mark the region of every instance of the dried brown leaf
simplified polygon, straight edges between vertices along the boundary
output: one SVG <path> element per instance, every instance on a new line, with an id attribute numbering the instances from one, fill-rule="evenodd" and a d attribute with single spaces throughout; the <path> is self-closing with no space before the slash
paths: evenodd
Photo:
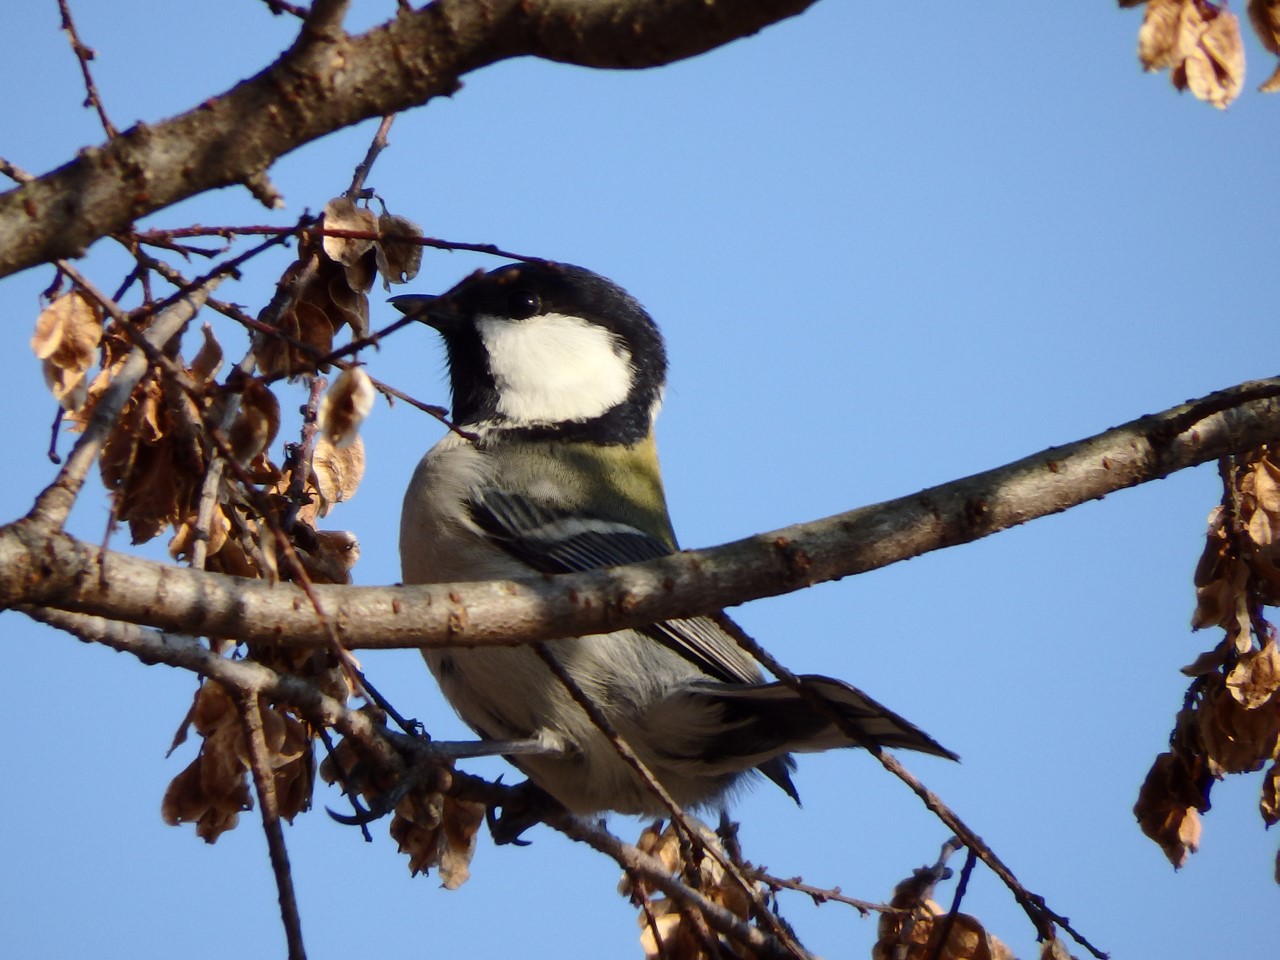
<path id="1" fill-rule="evenodd" d="M 1255 771 L 1274 755 L 1280 728 L 1280 716 L 1274 708 L 1250 709 L 1244 706 L 1222 686 L 1210 689 L 1197 712 L 1200 737 L 1210 773 L 1219 777 L 1224 774 Z"/>
<path id="2" fill-rule="evenodd" d="M 1159 844 L 1175 868 L 1180 868 L 1190 854 L 1198 849 L 1200 834 L 1199 811 L 1208 809 L 1208 778 L 1199 759 L 1167 751 L 1156 758 L 1140 790 L 1134 813 L 1144 834 Z"/>
<path id="3" fill-rule="evenodd" d="M 347 197 L 337 197 L 325 204 L 323 226 L 327 229 L 374 233 L 378 231 L 378 219 L 371 210 L 359 207 Z M 326 236 L 322 240 L 322 247 L 326 255 L 333 260 L 348 266 L 354 264 L 373 248 L 374 240 Z"/>
<path id="4" fill-rule="evenodd" d="M 1199 35 L 1197 45 L 1186 57 L 1182 75 L 1175 70 L 1173 77 L 1176 86 L 1180 87 L 1179 76 L 1185 77 L 1185 86 L 1193 95 L 1219 109 L 1226 109 L 1242 90 L 1245 71 L 1245 57 L 1237 18 L 1227 10 L 1219 10 Z"/>
<path id="5" fill-rule="evenodd" d="M 223 686 L 211 681 L 205 683 L 197 693 L 191 713 L 192 725 L 204 739 L 197 757 L 171 783 L 162 802 L 162 816 L 171 825 L 187 822 L 196 823 L 197 834 L 212 844 L 222 833 L 237 826 L 239 812 L 252 808 L 251 803 L 238 713 Z"/>
<path id="6" fill-rule="evenodd" d="M 421 226 L 406 218 L 385 213 L 378 220 L 380 239 L 375 248 L 377 268 L 383 279 L 384 289 L 389 289 L 390 284 L 406 283 L 414 279 L 419 272 L 423 251 L 421 245 L 412 241 L 422 235 Z"/>
<path id="7" fill-rule="evenodd" d="M 1273 93 L 1280 90 L 1280 65 L 1278 65 L 1269 78 L 1258 87 L 1259 92 L 1266 93 Z"/>
<path id="8" fill-rule="evenodd" d="M 230 522 L 224 505 L 216 505 L 212 512 L 208 529 L 201 534 L 197 528 L 197 518 L 193 515 L 178 525 L 168 545 L 170 556 L 175 560 L 187 560 L 192 556 L 194 545 L 198 537 L 202 535 L 206 541 L 206 558 L 213 557 L 221 551 L 226 542 L 230 529 Z"/>
<path id="9" fill-rule="evenodd" d="M 369 335 L 369 319 L 368 294 L 376 276 L 376 263 L 372 251 L 365 258 L 349 266 L 327 263 L 322 265 L 320 272 L 325 281 L 327 301 L 324 307 L 335 329 L 340 329 L 345 325 L 350 326 L 354 337 L 359 338 Z"/>
<path id="10" fill-rule="evenodd" d="M 267 572 L 264 568 L 245 547 L 239 538 L 227 540 L 216 555 L 209 555 L 205 568 L 211 571 L 244 578 L 259 579 Z"/>
<path id="11" fill-rule="evenodd" d="M 361 424 L 372 410 L 376 397 L 376 391 L 367 373 L 360 367 L 350 367 L 342 372 L 322 399 L 318 417 L 318 423 L 325 436 L 334 447 L 342 449 L 350 445 L 356 438 Z"/>
<path id="12" fill-rule="evenodd" d="M 318 510 L 319 516 L 326 516 L 334 504 L 350 499 L 354 494 L 363 476 L 365 461 L 363 441 L 357 435 L 351 444 L 340 450 L 322 435 L 317 441 L 312 461 L 312 480 L 319 497 Z"/>
<path id="13" fill-rule="evenodd" d="M 348 288 L 343 266 L 325 258 L 309 254 L 288 266 L 279 284 L 280 290 L 293 291 L 284 306 L 266 308 L 258 318 L 265 322 L 275 309 L 273 326 L 280 336 L 265 336 L 257 351 L 258 370 L 266 377 L 293 376 L 317 369 L 317 361 L 332 352 L 335 333 L 348 321 L 349 306 L 337 304 L 330 292 L 330 280 L 336 276 L 338 289 L 348 301 L 356 296 Z"/>
<path id="14" fill-rule="evenodd" d="M 1280 821 L 1280 762 L 1273 762 L 1264 775 L 1260 800 L 1260 812 L 1267 827 L 1273 826 L 1276 822 Z"/>
<path id="15" fill-rule="evenodd" d="M 1041 943 L 1040 952 L 1040 960 L 1077 960 L 1059 938 L 1052 936 Z"/>
<path id="16" fill-rule="evenodd" d="M 469 878 L 469 863 L 474 853 L 479 826 L 484 822 L 485 808 L 483 804 L 459 800 L 444 793 L 450 778 L 449 770 L 443 769 L 436 771 L 436 789 L 429 789 L 412 794 L 398 802 L 389 832 L 401 850 L 409 856 L 411 873 L 417 875 L 437 866 L 442 884 L 449 889 L 456 889 Z M 328 777 L 335 772 L 330 764 L 324 774 Z"/>
<path id="17" fill-rule="evenodd" d="M 965 960 L 1014 960 L 1014 955 L 1005 944 L 986 930 L 978 919 L 968 914 L 958 912 L 952 920 L 945 944 L 940 943 L 946 925 L 942 908 L 931 899 L 918 906 L 919 901 L 906 897 L 898 904 L 896 891 L 894 906 L 906 909 L 918 909 L 909 922 L 901 913 L 882 914 L 878 926 L 878 939 L 872 949 L 873 960 Z"/>
<path id="18" fill-rule="evenodd" d="M 1179 90 L 1190 90 L 1194 96 L 1224 110 L 1241 91 L 1245 69 L 1244 55 L 1237 18 L 1231 13 L 1203 0 L 1149 0 L 1139 32 L 1138 56 L 1147 71 L 1169 70 L 1172 83 Z"/>
<path id="19" fill-rule="evenodd" d="M 1149 0 L 1138 36 L 1138 56 L 1145 70 L 1154 71 L 1173 68 L 1180 64 L 1194 46 L 1199 33 L 1203 28 L 1203 22 L 1193 0 Z"/>
<path id="20" fill-rule="evenodd" d="M 84 378 L 97 359 L 97 348 L 103 336 L 102 312 L 99 306 L 76 289 L 53 301 L 39 316 L 31 342 L 34 353 L 42 362 L 42 368 L 46 382 L 58 402 L 68 411 L 77 411 L 85 404 L 89 392 Z"/>
<path id="21" fill-rule="evenodd" d="M 1225 516 L 1222 506 L 1218 505 L 1211 510 L 1206 521 L 1206 544 L 1194 572 L 1193 581 L 1197 587 L 1206 585 L 1219 577 L 1219 569 L 1228 551 L 1228 544 L 1225 523 Z"/>
<path id="22" fill-rule="evenodd" d="M 77 289 L 55 299 L 40 315 L 31 342 L 32 349 L 38 359 L 62 361 L 82 360 L 84 367 L 91 365 L 95 351 L 103 333 L 101 308 Z"/>
<path id="23" fill-rule="evenodd" d="M 1226 678 L 1225 684 L 1232 697 L 1248 710 L 1256 710 L 1276 699 L 1274 695 L 1280 687 L 1280 653 L 1274 640 L 1268 639 L 1260 650 L 1250 652 L 1241 656 Z"/>
<path id="24" fill-rule="evenodd" d="M 486 808 L 483 804 L 446 797 L 442 824 L 443 848 L 440 858 L 439 875 L 445 889 L 458 889 L 469 877 L 469 864 L 474 854 L 479 827 L 484 821 Z"/>
<path id="25" fill-rule="evenodd" d="M 280 426 L 280 410 L 279 401 L 269 387 L 259 378 L 251 378 L 245 381 L 240 400 L 240 408 L 228 433 L 228 440 L 232 453 L 238 462 L 245 464 L 258 458 L 274 441 Z"/>
<path id="26" fill-rule="evenodd" d="M 1220 644 L 1211 650 L 1201 653 L 1192 663 L 1180 668 L 1180 672 L 1188 676 L 1195 677 L 1203 676 L 1218 671 L 1225 663 L 1229 654 L 1228 644 Z"/>
<path id="27" fill-rule="evenodd" d="M 175 826 L 184 823 L 195 823 L 198 836 L 210 843 L 216 842 L 219 836 L 237 825 L 239 812 L 251 808 L 247 782 L 241 777 L 238 794 L 231 798 L 224 798 L 216 802 L 210 798 L 207 790 L 204 763 L 204 752 L 171 781 L 162 801 L 162 815 L 168 825 Z"/>
<path id="28" fill-rule="evenodd" d="M 692 958 L 702 960 L 703 954 L 700 944 L 687 928 L 682 915 L 672 909 L 667 901 L 660 901 L 651 908 L 654 915 L 652 921 L 643 912 L 639 918 L 641 929 L 640 942 L 645 958 Z"/>
<path id="29" fill-rule="evenodd" d="M 168 526 L 178 526 L 194 512 L 194 504 L 206 461 L 192 417 L 189 401 L 177 391 L 170 391 L 154 378 L 141 382 L 126 404 L 121 417 L 105 443 L 99 464 L 104 484 L 115 497 L 117 517 L 128 522 L 134 544 L 152 539 Z"/>
<path id="30" fill-rule="evenodd" d="M 201 328 L 203 342 L 189 368 L 194 379 L 200 383 L 207 383 L 213 381 L 222 366 L 224 356 L 223 351 L 214 334 L 211 325 L 204 323 Z"/>
<path id="31" fill-rule="evenodd" d="M 1261 510 L 1280 515 L 1280 468 L 1270 459 L 1270 451 L 1265 449 L 1261 454 L 1252 459 L 1241 487 L 1252 494 L 1256 500 L 1256 507 Z"/>
<path id="32" fill-rule="evenodd" d="M 645 829 L 636 843 L 637 848 L 659 860 L 667 871 L 691 884 L 710 900 L 744 920 L 752 911 L 751 893 L 726 871 L 717 858 L 706 852 L 711 847 L 720 847 L 719 839 L 703 826 L 701 847 L 687 845 L 673 825 L 663 826 L 659 823 Z M 679 957 L 691 960 L 710 960 L 705 951 L 705 942 L 697 927 L 667 898 L 654 896 L 657 890 L 641 878 L 625 874 L 619 884 L 619 891 L 638 905 L 645 905 L 638 918 L 641 944 L 646 956 Z"/>
<path id="33" fill-rule="evenodd" d="M 1198 629 L 1214 626 L 1221 626 L 1233 636 L 1242 632 L 1248 636 L 1251 625 L 1248 613 L 1248 594 L 1249 568 L 1242 560 L 1232 557 L 1223 560 L 1217 572 L 1218 578 L 1196 589 L 1197 605 L 1191 620 L 1192 629 Z"/>
<path id="34" fill-rule="evenodd" d="M 1270 53 L 1280 55 L 1280 0 L 1249 0 L 1247 11 L 1251 23 L 1255 32 L 1262 44 Z"/>

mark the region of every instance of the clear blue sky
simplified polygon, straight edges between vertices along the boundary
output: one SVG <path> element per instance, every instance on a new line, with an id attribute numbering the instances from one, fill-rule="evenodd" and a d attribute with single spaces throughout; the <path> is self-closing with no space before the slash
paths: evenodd
<path id="1" fill-rule="evenodd" d="M 1273 374 L 1279 100 L 1247 92 L 1225 116 L 1140 72 L 1134 52 L 1140 14 L 1111 4 L 822 2 L 806 14 L 725 49 L 656 72 L 602 73 L 525 60 L 469 76 L 459 94 L 401 117 L 370 181 L 393 208 L 436 235 L 577 262 L 617 279 L 648 306 L 668 335 L 673 372 L 659 435 L 675 522 L 685 546 L 708 545 L 887 498 L 978 471 L 1250 378 Z M 1257 955 L 1274 944 L 1276 838 L 1262 831 L 1256 775 L 1217 786 L 1202 849 L 1178 875 L 1136 827 L 1130 809 L 1150 761 L 1163 747 L 1185 685 L 1177 670 L 1217 638 L 1190 634 L 1191 577 L 1218 485 L 1212 465 L 960 548 L 737 611 L 743 623 L 793 669 L 843 676 L 907 715 L 965 758 L 961 764 L 905 758 L 1056 909 L 1117 958 Z M 162 790 L 192 755 L 163 756 L 195 686 L 190 676 L 82 644 L 4 615 L 8 723 L 0 758 L 0 928 L 11 956 L 283 956 L 275 893 L 256 813 L 212 847 L 159 819 Z M 472 881 L 456 893 L 409 875 L 382 828 L 372 846 L 315 812 L 287 832 L 310 956 L 639 956 L 634 911 L 615 892 L 616 866 L 544 829 L 527 849 L 479 847 Z M 847 753 L 800 759 L 801 810 L 765 784 L 736 804 L 747 855 L 777 872 L 874 900 L 935 854 L 947 831 L 868 757 Z M 180 112 L 262 68 L 292 37 L 294 22 L 268 15 L 263 3 L 73 2 L 108 110 L 119 127 Z M 0 46 L 0 155 L 39 174 L 102 138 L 59 26 L 56 2 L 10 4 Z M 5 517 L 19 516 L 53 471 L 43 456 L 53 409 L 26 345 L 49 268 L 0 284 L 9 339 L 0 384 L 6 410 Z M 395 583 L 398 502 L 414 462 L 440 433 L 422 414 L 381 405 L 366 427 L 370 469 L 358 496 L 329 519 L 361 538 L 360 584 Z M 284 158 L 271 172 L 295 216 L 343 190 L 374 129 L 369 123 Z M 440 738 L 465 735 L 414 652 L 364 656 L 374 682 Z M 781 906 L 814 951 L 827 957 L 867 957 L 876 921 L 791 896 Z M 374 375 L 443 403 L 442 357 L 428 330 L 408 330 L 370 362 Z M 965 905 L 1024 957 L 1035 955 L 1032 931 L 1000 884 L 980 867 Z M 242 190 L 225 190 L 153 216 L 148 226 L 270 221 Z M 432 253 L 414 289 L 437 292 L 486 260 Z M 220 294 L 258 309 L 285 261 L 276 260 Z M 110 290 L 125 261 L 103 242 L 81 267 Z M 100 539 L 105 508 L 95 499 L 74 516 L 77 533 Z M 359 0 L 353 28 L 390 16 L 394 2 Z M 1272 67 L 1251 37 L 1249 92 Z"/>

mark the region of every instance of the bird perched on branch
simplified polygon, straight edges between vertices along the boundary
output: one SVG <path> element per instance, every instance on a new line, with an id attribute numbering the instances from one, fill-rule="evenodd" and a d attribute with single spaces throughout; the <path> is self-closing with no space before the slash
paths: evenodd
<path id="1" fill-rule="evenodd" d="M 396 296 L 395 307 L 440 331 L 447 351 L 454 422 L 471 437 L 450 433 L 425 454 L 405 496 L 400 539 L 403 579 L 410 583 L 476 581 L 589 570 L 654 559 L 678 550 L 665 501 L 653 432 L 668 369 L 662 337 L 645 309 L 616 284 L 580 266 L 532 261 L 472 275 L 442 296 Z M 854 746 L 904 748 L 955 759 L 927 734 L 850 685 L 822 676 L 801 677 L 807 694 L 764 678 L 756 660 L 736 641 L 732 624 L 721 615 L 667 620 L 641 629 L 507 647 L 427 649 L 424 654 L 445 695 L 465 722 L 570 811 L 666 815 L 667 808 L 618 750 L 621 739 L 679 806 L 691 808 L 712 806 L 755 770 L 796 798 L 791 753 Z M 597 709 L 594 719 L 582 704 L 584 697 Z"/>

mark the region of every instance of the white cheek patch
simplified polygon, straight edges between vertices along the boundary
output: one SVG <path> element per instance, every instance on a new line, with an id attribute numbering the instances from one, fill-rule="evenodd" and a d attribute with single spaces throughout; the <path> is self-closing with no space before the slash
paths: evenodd
<path id="1" fill-rule="evenodd" d="M 602 327 L 577 317 L 552 313 L 517 321 L 481 316 L 475 324 L 486 349 L 498 396 L 497 411 L 515 423 L 538 424 L 588 420 L 599 416 L 626 400 L 635 373 L 630 355 L 618 337 Z"/>

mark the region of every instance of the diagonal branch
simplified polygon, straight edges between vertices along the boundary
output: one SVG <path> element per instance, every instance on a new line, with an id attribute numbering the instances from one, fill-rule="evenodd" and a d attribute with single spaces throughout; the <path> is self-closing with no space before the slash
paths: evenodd
<path id="1" fill-rule="evenodd" d="M 690 616 L 875 569 L 938 549 L 972 541 L 999 531 L 1280 437 L 1280 377 L 1243 384 L 1064 446 L 1051 448 L 1007 465 L 894 500 L 699 551 L 689 551 L 642 564 L 534 580 L 391 587 L 314 586 L 345 648 L 506 645 L 570 635 L 602 633 L 673 617 Z M 87 613 L 186 633 L 297 646 L 327 645 L 332 638 L 300 588 L 191 571 L 97 548 L 68 536 L 33 516 L 0 528 L 0 606 L 27 604 Z"/>
<path id="2" fill-rule="evenodd" d="M 400 111 L 457 91 L 464 74 L 502 60 L 526 55 L 600 68 L 644 68 L 670 63 L 714 48 L 805 10 L 814 0 L 504 0 L 438 0 L 358 36 L 347 36 L 338 25 L 347 4 L 328 0 L 315 4 L 294 45 L 268 68 L 188 112 L 153 125 L 138 124 L 100 146 L 85 150 L 63 167 L 0 196 L 0 277 L 57 258 L 80 256 L 95 239 L 125 229 L 137 219 L 208 190 L 242 183 L 266 199 L 277 199 L 265 184 L 265 172 L 276 159 L 322 136 L 370 118 Z"/>

